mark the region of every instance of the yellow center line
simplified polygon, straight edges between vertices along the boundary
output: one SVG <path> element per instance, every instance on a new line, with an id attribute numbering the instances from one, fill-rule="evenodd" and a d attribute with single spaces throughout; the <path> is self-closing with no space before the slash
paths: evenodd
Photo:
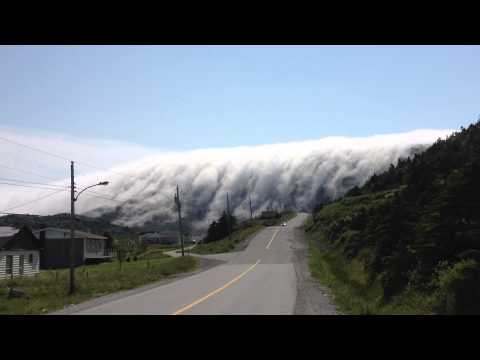
<path id="1" fill-rule="evenodd" d="M 216 294 L 222 291 L 231 285 L 239 280 L 254 268 L 260 261 L 261 260 L 257 260 L 257 262 L 251 266 L 246 270 L 238 276 L 227 283 L 221 287 L 213 291 L 201 298 L 182 308 L 178 310 L 174 313 L 171 315 L 177 315 L 182 313 L 190 309 L 196 305 L 206 300 Z"/>
<path id="2" fill-rule="evenodd" d="M 266 249 L 270 249 L 269 248 L 273 240 L 277 234 L 280 230 L 280 228 L 278 228 L 276 232 L 273 235 L 266 247 Z"/>

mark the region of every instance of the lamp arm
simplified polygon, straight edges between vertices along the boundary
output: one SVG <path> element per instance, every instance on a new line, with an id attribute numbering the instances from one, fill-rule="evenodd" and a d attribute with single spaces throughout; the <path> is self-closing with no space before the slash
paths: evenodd
<path id="1" fill-rule="evenodd" d="M 96 186 L 100 184 L 95 184 L 90 186 L 89 186 L 85 188 L 78 193 L 74 199 L 76 201 L 81 193 L 90 188 Z"/>

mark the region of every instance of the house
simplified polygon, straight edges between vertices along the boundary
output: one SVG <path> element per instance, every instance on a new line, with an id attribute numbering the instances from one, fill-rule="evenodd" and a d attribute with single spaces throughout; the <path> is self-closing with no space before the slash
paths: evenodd
<path id="1" fill-rule="evenodd" d="M 162 232 L 148 232 L 140 234 L 139 238 L 143 243 L 152 244 L 179 244 L 179 236 L 178 232 L 172 231 L 164 231 Z"/>
<path id="2" fill-rule="evenodd" d="M 41 269 L 65 268 L 70 266 L 70 229 L 65 229 L 49 227 L 33 231 L 34 235 L 38 238 L 41 249 L 40 256 L 40 265 Z M 74 265 L 77 266 L 88 263 L 109 260 L 115 256 L 114 251 L 108 247 L 108 243 L 109 239 L 107 237 L 76 230 L 74 241 Z"/>
<path id="3" fill-rule="evenodd" d="M 26 225 L 20 229 L 12 227 L 0 227 L 0 279 L 9 278 L 19 276 L 31 276 L 39 273 L 40 253 L 39 242 L 30 229 Z"/>
<path id="4" fill-rule="evenodd" d="M 279 218 L 280 216 L 280 214 L 276 211 L 263 211 L 261 214 L 261 218 L 264 219 L 270 219 Z"/>

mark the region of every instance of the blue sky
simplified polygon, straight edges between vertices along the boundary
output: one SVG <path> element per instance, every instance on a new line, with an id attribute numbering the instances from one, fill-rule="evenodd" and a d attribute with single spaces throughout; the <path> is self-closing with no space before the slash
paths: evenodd
<path id="1" fill-rule="evenodd" d="M 457 129 L 476 120 L 480 113 L 480 46 L 0 46 L 0 126 L 18 129 L 54 132 L 86 138 L 114 139 L 156 148 L 176 150 L 289 142 L 333 136 L 364 136 L 408 131 L 421 128 L 442 129 Z"/>

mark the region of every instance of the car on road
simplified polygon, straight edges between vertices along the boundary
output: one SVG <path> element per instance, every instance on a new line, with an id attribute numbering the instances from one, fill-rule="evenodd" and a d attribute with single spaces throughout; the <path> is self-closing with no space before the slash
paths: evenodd
<path id="1" fill-rule="evenodd" d="M 282 222 L 282 226 L 286 226 L 286 225 L 285 221 L 283 224 Z"/>

